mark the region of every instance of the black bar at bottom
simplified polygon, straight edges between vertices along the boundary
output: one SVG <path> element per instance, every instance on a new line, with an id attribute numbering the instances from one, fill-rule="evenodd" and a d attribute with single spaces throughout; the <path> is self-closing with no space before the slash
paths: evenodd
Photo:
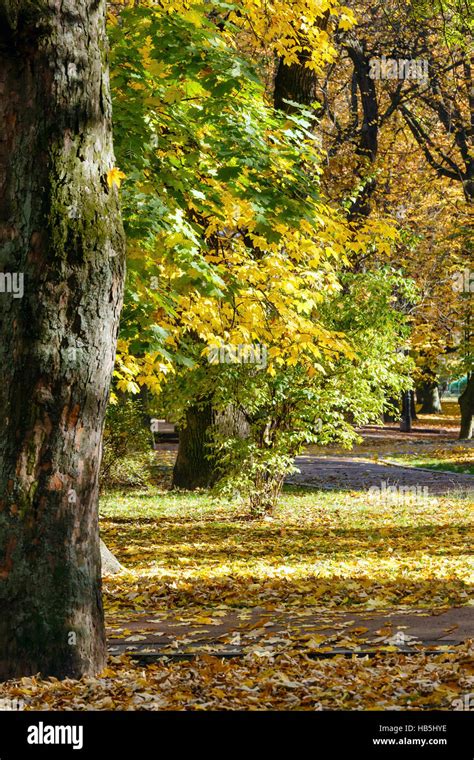
<path id="1" fill-rule="evenodd" d="M 281 756 L 284 745 L 292 748 L 292 755 L 297 756 L 300 751 L 312 758 L 331 757 L 353 757 L 355 752 L 365 758 L 405 757 L 422 758 L 447 758 L 454 760 L 471 760 L 474 756 L 474 712 L 395 712 L 273 712 L 267 711 L 241 712 L 0 712 L 0 760 L 21 760 L 25 758 L 96 758 L 99 754 L 117 760 L 140 757 L 160 757 L 171 752 L 178 758 L 185 752 L 192 758 L 204 755 L 208 757 L 253 756 L 258 752 L 266 757 Z"/>

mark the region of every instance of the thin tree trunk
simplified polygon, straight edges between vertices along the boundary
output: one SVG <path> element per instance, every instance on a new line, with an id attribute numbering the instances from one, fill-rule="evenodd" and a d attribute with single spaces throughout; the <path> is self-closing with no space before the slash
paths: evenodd
<path id="1" fill-rule="evenodd" d="M 42 676 L 75 677 L 99 672 L 105 660 L 97 499 L 102 429 L 113 365 L 124 277 L 124 242 L 116 187 L 108 187 L 107 174 L 114 164 L 111 134 L 111 110 L 106 60 L 105 0 L 0 0 L 0 257 L 3 271 L 24 274 L 24 295 L 0 294 L 0 680 L 42 672 Z"/>
<path id="2" fill-rule="evenodd" d="M 458 402 L 460 406 L 461 416 L 461 425 L 459 437 L 461 439 L 467 440 L 472 438 L 474 430 L 474 373 L 471 373 L 466 388 L 459 398 Z"/>
<path id="3" fill-rule="evenodd" d="M 351 34 L 346 40 L 346 49 L 353 65 L 354 81 L 359 92 L 362 116 L 362 120 L 356 152 L 360 159 L 358 170 L 359 176 L 364 179 L 363 187 L 349 208 L 349 220 L 363 219 L 369 216 L 371 211 L 371 199 L 375 192 L 377 185 L 375 177 L 366 178 L 377 158 L 378 150 L 379 115 L 377 94 L 375 82 L 370 76 L 370 57 L 361 41 Z"/>
<path id="4" fill-rule="evenodd" d="M 402 406 L 400 424 L 400 432 L 411 432 L 412 425 L 411 408 L 411 393 L 409 390 L 402 393 Z"/>

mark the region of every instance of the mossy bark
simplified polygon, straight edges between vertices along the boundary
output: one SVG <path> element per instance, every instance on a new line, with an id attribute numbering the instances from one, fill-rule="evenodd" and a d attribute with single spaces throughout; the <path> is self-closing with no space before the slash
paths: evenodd
<path id="1" fill-rule="evenodd" d="M 108 79 L 104 0 L 0 0 L 0 266 L 4 271 L 24 274 L 24 294 L 21 299 L 2 292 L 0 299 L 0 680 L 42 672 L 43 676 L 76 677 L 100 671 L 105 659 L 97 504 L 98 477 L 103 423 L 113 366 L 124 279 L 124 240 L 116 188 L 107 186 L 107 173 L 114 165 L 111 131 L 111 108 Z"/>

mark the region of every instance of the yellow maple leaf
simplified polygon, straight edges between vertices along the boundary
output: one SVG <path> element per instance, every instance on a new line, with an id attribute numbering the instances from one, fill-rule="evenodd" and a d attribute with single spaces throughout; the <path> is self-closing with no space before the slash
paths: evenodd
<path id="1" fill-rule="evenodd" d="M 122 180 L 126 177 L 125 173 L 118 169 L 117 167 L 114 167 L 108 171 L 107 176 L 107 183 L 110 189 L 115 185 L 120 188 Z"/>

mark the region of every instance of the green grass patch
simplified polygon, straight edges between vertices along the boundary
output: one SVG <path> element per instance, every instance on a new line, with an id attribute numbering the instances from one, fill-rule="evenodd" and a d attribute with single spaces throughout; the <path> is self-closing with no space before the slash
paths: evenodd
<path id="1" fill-rule="evenodd" d="M 474 462 L 470 462 L 463 459 L 442 459 L 431 457 L 415 457 L 407 455 L 405 456 L 391 456 L 390 458 L 402 464 L 416 468 L 422 468 L 431 469 L 435 471 L 444 471 L 456 473 L 474 475 Z"/>
<path id="2" fill-rule="evenodd" d="M 474 571 L 472 548 L 474 544 L 474 517 L 471 500 L 466 496 L 446 496 L 426 499 L 420 504 L 374 504 L 369 501 L 366 492 L 326 492 L 289 488 L 283 493 L 279 507 L 271 519 L 251 520 L 242 504 L 211 498 L 207 492 L 164 492 L 156 489 L 109 493 L 101 499 L 101 527 L 104 540 L 129 571 L 129 575 L 108 579 L 105 586 L 108 609 L 169 609 L 196 606 L 206 607 L 285 606 L 291 607 L 312 606 L 347 608 L 362 606 L 372 609 L 392 607 L 435 607 L 467 604 L 472 598 Z"/>

